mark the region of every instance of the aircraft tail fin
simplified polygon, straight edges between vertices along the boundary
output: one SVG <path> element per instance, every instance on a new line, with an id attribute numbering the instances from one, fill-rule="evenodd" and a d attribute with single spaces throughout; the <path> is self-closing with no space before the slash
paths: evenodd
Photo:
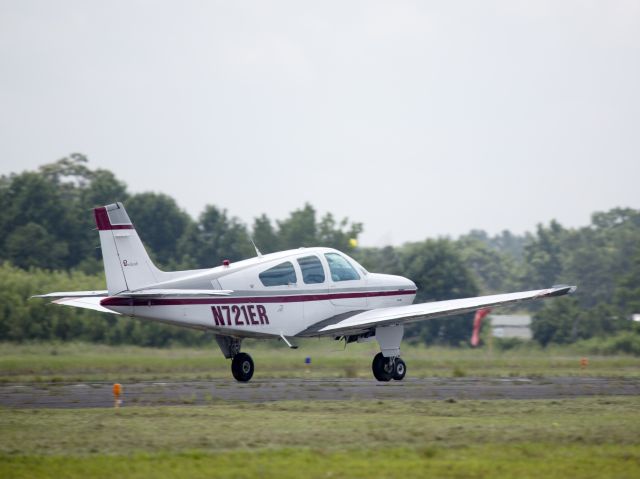
<path id="1" fill-rule="evenodd" d="M 112 295 L 125 291 L 133 291 L 159 282 L 162 272 L 154 265 L 146 251 L 122 203 L 118 202 L 113 204 L 95 208 L 93 212 L 100 237 L 108 294 Z"/>

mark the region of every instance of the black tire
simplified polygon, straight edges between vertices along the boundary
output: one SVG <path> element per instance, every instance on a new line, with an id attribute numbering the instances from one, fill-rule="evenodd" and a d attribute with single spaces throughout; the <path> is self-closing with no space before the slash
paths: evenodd
<path id="1" fill-rule="evenodd" d="M 399 381 L 403 380 L 406 374 L 406 365 L 404 361 L 398 357 L 395 360 L 393 376 L 393 379 Z"/>
<path id="2" fill-rule="evenodd" d="M 248 382 L 252 378 L 254 371 L 254 364 L 252 359 L 250 355 L 245 353 L 237 353 L 233 358 L 231 367 L 233 376 L 237 381 L 242 382 Z"/>
<path id="3" fill-rule="evenodd" d="M 391 358 L 387 358 L 383 356 L 381 352 L 374 357 L 372 364 L 372 369 L 374 376 L 378 381 L 387 382 L 391 380 L 393 376 L 393 371 L 391 365 Z"/>

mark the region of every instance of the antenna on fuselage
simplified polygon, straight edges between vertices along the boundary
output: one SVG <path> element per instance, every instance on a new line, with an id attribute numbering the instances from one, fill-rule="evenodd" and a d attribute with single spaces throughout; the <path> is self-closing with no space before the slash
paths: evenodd
<path id="1" fill-rule="evenodd" d="M 249 235 L 249 239 L 255 250 L 257 257 L 261 257 L 262 255 L 262 254 L 256 245 L 251 235 Z"/>

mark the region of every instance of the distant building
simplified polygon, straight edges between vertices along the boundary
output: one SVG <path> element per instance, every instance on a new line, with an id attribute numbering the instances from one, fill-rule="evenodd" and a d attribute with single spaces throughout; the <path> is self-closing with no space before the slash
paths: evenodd
<path id="1" fill-rule="evenodd" d="M 524 340 L 528 340 L 532 339 L 531 322 L 531 316 L 527 315 L 495 315 L 490 315 L 492 334 L 493 337 L 502 338 L 519 338 Z"/>

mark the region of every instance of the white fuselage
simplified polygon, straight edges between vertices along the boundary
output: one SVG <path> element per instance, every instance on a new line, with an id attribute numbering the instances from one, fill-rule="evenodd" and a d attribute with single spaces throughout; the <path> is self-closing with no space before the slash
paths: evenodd
<path id="1" fill-rule="evenodd" d="M 109 297 L 101 301 L 102 306 L 122 314 L 214 331 L 220 335 L 244 337 L 302 336 L 317 330 L 320 323 L 366 310 L 411 304 L 415 298 L 416 286 L 411 280 L 398 276 L 369 273 L 352 258 L 331 248 L 302 248 L 257 257 L 206 270 L 194 271 L 154 286 L 173 289 L 208 289 L 233 290 L 228 296 L 202 296 L 192 297 L 176 295 L 150 299 Z"/>

